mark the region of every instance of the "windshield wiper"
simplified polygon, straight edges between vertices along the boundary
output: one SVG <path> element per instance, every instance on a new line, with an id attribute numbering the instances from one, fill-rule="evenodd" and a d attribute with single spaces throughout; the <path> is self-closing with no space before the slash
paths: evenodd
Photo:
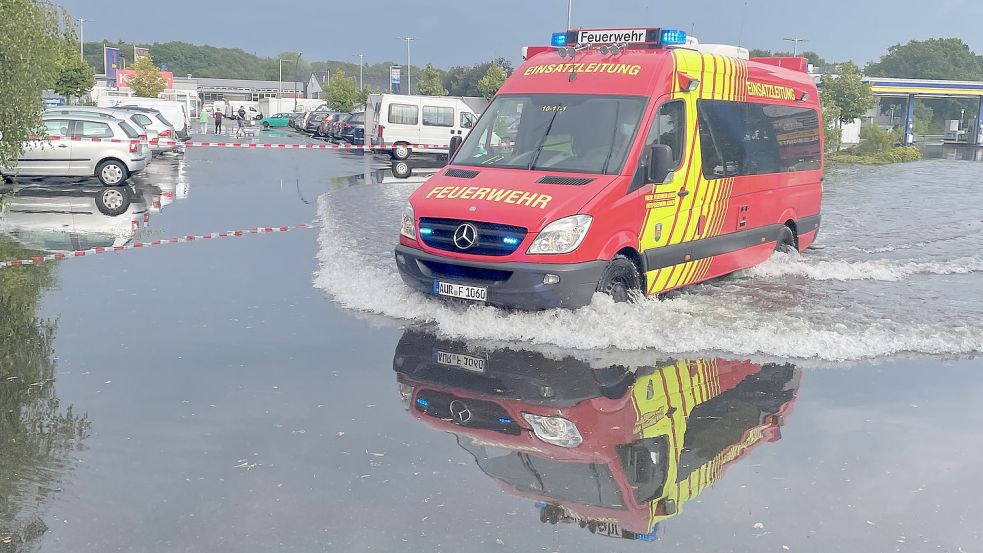
<path id="1" fill-rule="evenodd" d="M 535 154 L 528 167 L 528 170 L 533 170 L 537 162 L 552 128 L 554 122 L 558 114 L 562 110 L 556 109 L 553 113 L 553 115 L 537 148 Z"/>
<path id="2" fill-rule="evenodd" d="M 604 163 L 601 173 L 606 175 L 610 161 L 614 151 L 614 144 L 617 136 L 618 126 L 618 118 L 620 111 L 620 100 L 616 104 L 616 110 L 614 116 L 614 123 L 612 131 L 611 140 L 609 147 L 609 151 Z"/>

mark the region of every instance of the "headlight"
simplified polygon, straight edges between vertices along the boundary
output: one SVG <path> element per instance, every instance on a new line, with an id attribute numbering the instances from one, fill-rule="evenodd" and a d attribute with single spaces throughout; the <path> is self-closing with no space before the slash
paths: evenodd
<path id="1" fill-rule="evenodd" d="M 548 417 L 540 416 L 528 413 L 522 413 L 523 418 L 530 424 L 536 436 L 544 442 L 566 448 L 573 448 L 582 444 L 583 440 L 579 431 L 574 423 L 561 417 Z"/>
<path id="2" fill-rule="evenodd" d="M 402 213 L 402 218 L 400 234 L 405 237 L 415 241 L 416 238 L 415 219 L 413 207 L 408 202 Z"/>
<path id="3" fill-rule="evenodd" d="M 582 242 L 592 222 L 592 217 L 588 215 L 575 215 L 554 221 L 546 226 L 535 238 L 528 250 L 528 254 L 561 254 L 573 252 Z"/>

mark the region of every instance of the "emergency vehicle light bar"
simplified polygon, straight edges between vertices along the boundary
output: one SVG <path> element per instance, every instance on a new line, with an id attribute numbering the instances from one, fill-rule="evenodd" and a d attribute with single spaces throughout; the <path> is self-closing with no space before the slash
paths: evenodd
<path id="1" fill-rule="evenodd" d="M 588 44 L 592 45 L 619 44 L 625 43 L 629 45 L 654 45 L 658 47 L 687 44 L 687 34 L 684 30 L 653 28 L 634 29 L 582 29 L 553 33 L 551 37 L 551 47 L 565 47 L 569 45 Z"/>

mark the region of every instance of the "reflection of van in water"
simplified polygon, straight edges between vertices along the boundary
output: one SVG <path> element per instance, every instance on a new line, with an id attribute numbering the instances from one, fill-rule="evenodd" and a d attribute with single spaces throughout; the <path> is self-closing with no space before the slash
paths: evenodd
<path id="1" fill-rule="evenodd" d="M 368 109 L 372 112 L 372 129 L 366 129 L 366 134 L 371 137 L 372 145 L 385 145 L 387 150 L 395 159 L 404 160 L 412 154 L 412 144 L 448 145 L 454 136 L 465 137 L 478 119 L 473 109 L 461 99 L 450 97 L 415 96 L 385 94 L 372 98 Z M 446 151 L 437 149 L 427 149 L 422 153 Z"/>
<path id="2" fill-rule="evenodd" d="M 532 352 L 484 351 L 463 343 L 436 339 L 428 334 L 408 330 L 398 344 L 393 360 L 401 395 L 413 417 L 428 425 L 455 434 L 459 445 L 473 456 L 480 470 L 497 481 L 506 492 L 536 501 L 543 523 L 575 523 L 593 533 L 629 539 L 656 539 L 660 522 L 683 512 L 684 505 L 718 480 L 728 465 L 742 458 L 759 443 L 780 440 L 780 428 L 792 409 L 802 374 L 793 366 L 710 359 L 682 360 L 656 368 L 594 367 L 573 358 L 555 360 Z"/>
<path id="3" fill-rule="evenodd" d="M 529 48 L 527 61 L 507 80 L 452 159 L 450 165 L 411 195 L 403 214 L 395 262 L 405 283 L 424 293 L 519 308 L 579 307 L 588 304 L 596 291 L 623 301 L 639 295 L 652 296 L 739 270 L 766 261 L 776 249 L 804 250 L 814 242 L 819 227 L 822 190 L 823 138 L 817 90 L 802 58 L 748 58 L 746 49 L 700 44 L 676 30 L 636 30 L 574 31 L 556 37 L 559 48 Z M 628 43 L 604 44 L 595 41 L 629 36 Z"/>

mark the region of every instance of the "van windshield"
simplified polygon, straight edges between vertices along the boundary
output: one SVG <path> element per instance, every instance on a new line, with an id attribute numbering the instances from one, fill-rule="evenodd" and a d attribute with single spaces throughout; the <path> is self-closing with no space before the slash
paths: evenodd
<path id="1" fill-rule="evenodd" d="M 461 165 L 600 174 L 615 174 L 620 172 L 637 131 L 647 100 L 643 97 L 634 97 L 562 94 L 534 94 L 530 95 L 505 95 L 496 97 L 462 145 L 453 162 Z"/>

